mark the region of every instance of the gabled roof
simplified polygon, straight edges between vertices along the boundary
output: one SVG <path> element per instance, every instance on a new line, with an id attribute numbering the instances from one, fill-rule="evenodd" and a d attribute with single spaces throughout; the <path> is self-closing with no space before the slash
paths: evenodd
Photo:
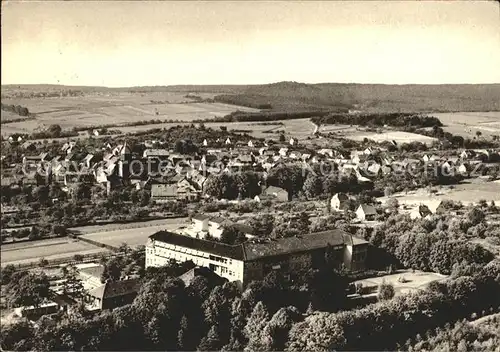
<path id="1" fill-rule="evenodd" d="M 262 193 L 265 195 L 271 195 L 275 193 L 281 193 L 285 192 L 288 193 L 285 189 L 279 187 L 273 186 L 269 186 L 265 189 L 264 189 Z"/>
<path id="2" fill-rule="evenodd" d="M 242 246 L 240 245 L 233 246 L 213 241 L 209 241 L 195 238 L 166 231 L 160 231 L 148 237 L 149 239 L 179 246 L 193 249 L 216 255 L 239 260 L 244 260 L 244 254 Z"/>
<path id="3" fill-rule="evenodd" d="M 88 292 L 90 295 L 101 300 L 116 297 L 127 295 L 133 293 L 137 293 L 140 288 L 140 279 L 129 279 L 125 280 L 115 281 L 110 281 Z"/>
<path id="4" fill-rule="evenodd" d="M 151 189 L 151 196 L 154 197 L 173 197 L 177 196 L 177 186 L 174 184 L 152 184 Z"/>
<path id="5" fill-rule="evenodd" d="M 101 277 L 103 272 L 104 272 L 104 267 L 101 265 L 97 265 L 95 266 L 87 267 L 79 269 L 79 273 L 84 275 L 86 276 L 90 276 L 94 277 L 99 278 Z"/>
<path id="6" fill-rule="evenodd" d="M 246 242 L 242 244 L 232 246 L 218 242 L 199 239 L 166 231 L 160 231 L 150 236 L 149 239 L 187 248 L 193 249 L 216 255 L 243 261 L 250 261 L 265 257 L 269 257 L 301 252 L 332 246 L 343 245 L 357 245 L 366 244 L 366 241 L 359 239 L 354 240 L 352 236 L 339 229 L 326 231 L 308 234 L 298 237 L 283 238 L 275 240 L 270 240 L 263 243 L 258 243 Z"/>
<path id="7" fill-rule="evenodd" d="M 193 215 L 192 218 L 193 219 L 201 221 L 203 221 L 210 218 L 210 217 L 204 214 L 198 214 L 200 213 Z"/>
<path id="8" fill-rule="evenodd" d="M 251 260 L 266 257 L 282 255 L 292 253 L 303 252 L 316 249 L 324 248 L 329 246 L 348 245 L 352 245 L 352 236 L 339 229 L 334 229 L 334 230 L 312 233 L 297 237 L 282 238 L 277 240 L 270 241 L 266 243 L 255 243 L 247 242 L 243 244 L 246 259 Z"/>
<path id="9" fill-rule="evenodd" d="M 339 193 L 335 194 L 332 198 L 333 199 L 338 199 L 340 201 L 345 201 L 349 200 L 349 197 L 344 193 Z"/>
<path id="10" fill-rule="evenodd" d="M 143 154 L 144 157 L 161 156 L 169 156 L 170 154 L 170 152 L 166 149 L 146 149 Z"/>
<path id="11" fill-rule="evenodd" d="M 374 207 L 370 205 L 365 204 L 361 204 L 358 209 L 359 210 L 361 208 L 365 215 L 376 215 L 377 213 Z"/>

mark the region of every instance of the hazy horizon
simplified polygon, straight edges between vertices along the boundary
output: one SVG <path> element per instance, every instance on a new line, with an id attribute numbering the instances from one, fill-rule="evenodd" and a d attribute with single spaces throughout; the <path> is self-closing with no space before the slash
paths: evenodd
<path id="1" fill-rule="evenodd" d="M 55 84 L 74 86 L 96 86 L 112 88 L 148 86 L 197 85 L 249 85 L 292 81 L 304 83 L 411 84 L 500 84 L 500 4 L 494 1 L 418 2 L 263 2 L 88 2 L 30 1 L 26 2 L 2 2 L 2 85 Z"/>

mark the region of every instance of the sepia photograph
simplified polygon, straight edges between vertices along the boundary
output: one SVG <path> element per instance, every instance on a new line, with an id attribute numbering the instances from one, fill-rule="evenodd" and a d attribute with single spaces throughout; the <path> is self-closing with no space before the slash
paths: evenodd
<path id="1" fill-rule="evenodd" d="M 355 1 L 119 1 L 1 0 L 1 151 L 0 351 L 314 351 L 453 351 L 500 352 L 500 1 L 421 1 L 417 0 Z"/>

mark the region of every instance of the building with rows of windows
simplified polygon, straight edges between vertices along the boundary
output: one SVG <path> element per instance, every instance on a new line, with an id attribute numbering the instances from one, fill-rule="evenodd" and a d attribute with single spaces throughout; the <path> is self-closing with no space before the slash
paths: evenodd
<path id="1" fill-rule="evenodd" d="M 327 255 L 339 267 L 351 271 L 361 271 L 365 269 L 365 265 L 368 243 L 337 229 L 294 237 L 262 241 L 249 241 L 235 246 L 213 241 L 209 241 L 167 231 L 160 231 L 150 236 L 146 248 L 146 267 L 167 265 L 171 260 L 179 262 L 191 260 L 198 266 L 207 267 L 220 276 L 229 280 L 238 282 L 241 288 L 253 280 L 263 279 L 271 270 L 283 270 L 289 272 L 303 268 L 316 268 L 324 265 Z"/>

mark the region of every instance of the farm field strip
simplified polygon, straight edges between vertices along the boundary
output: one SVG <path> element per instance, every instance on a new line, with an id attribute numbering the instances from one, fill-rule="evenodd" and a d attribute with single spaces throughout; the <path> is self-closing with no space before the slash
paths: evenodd
<path id="1" fill-rule="evenodd" d="M 2 266 L 9 264 L 17 264 L 31 262 L 39 260 L 40 258 L 44 258 L 48 260 L 52 259 L 70 257 L 76 254 L 83 254 L 81 255 L 103 252 L 107 249 L 97 247 L 81 241 L 73 240 L 68 240 L 58 244 L 48 242 L 47 244 L 43 245 L 39 243 L 35 246 L 20 248 L 13 250 L 5 251 L 4 245 L 2 246 L 1 253 L 1 262 Z"/>
<path id="2" fill-rule="evenodd" d="M 494 201 L 496 204 L 500 204 L 500 182 L 473 182 L 469 183 L 464 183 L 456 185 L 453 189 L 446 187 L 442 187 L 438 188 L 438 194 L 434 194 L 430 195 L 424 188 L 417 191 L 412 191 L 405 194 L 404 192 L 396 193 L 390 197 L 381 197 L 377 199 L 383 203 L 384 203 L 390 198 L 394 198 L 398 200 L 399 204 L 405 204 L 411 206 L 416 206 L 430 202 L 439 202 L 447 199 L 455 201 L 459 201 L 465 204 L 476 204 L 481 200 L 485 200 L 488 202 Z"/>
<path id="3" fill-rule="evenodd" d="M 40 128 L 46 127 L 52 124 L 59 124 L 65 129 L 76 127 L 114 123 L 119 124 L 154 118 L 164 119 L 183 120 L 187 122 L 197 119 L 209 119 L 214 117 L 223 116 L 237 110 L 249 112 L 258 112 L 258 109 L 220 103 L 208 103 L 186 102 L 185 93 L 141 94 L 129 94 L 125 93 L 120 95 L 51 98 L 15 99 L 5 99 L 3 103 L 25 106 L 36 115 L 35 120 L 15 122 L 1 129 L 3 135 L 15 133 L 30 133 Z M 157 101 L 169 101 L 164 104 L 153 103 Z M 3 119 L 8 115 L 2 114 Z"/>

